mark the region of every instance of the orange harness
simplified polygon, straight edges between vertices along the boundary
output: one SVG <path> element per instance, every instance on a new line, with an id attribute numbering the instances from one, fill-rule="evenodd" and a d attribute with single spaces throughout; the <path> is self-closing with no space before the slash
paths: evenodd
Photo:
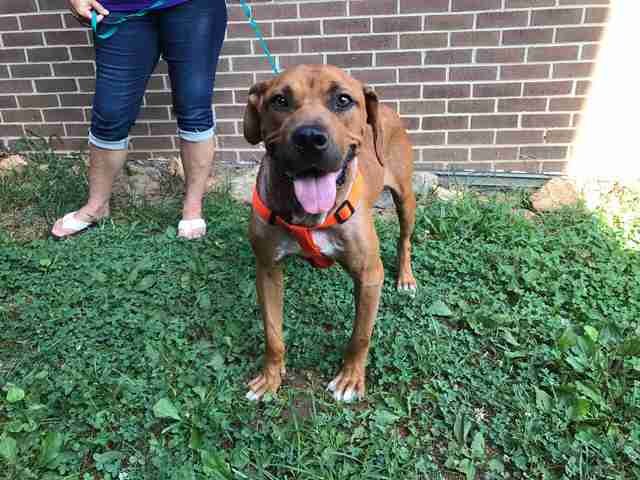
<path id="1" fill-rule="evenodd" d="M 335 225 L 344 223 L 355 213 L 355 209 L 362 195 L 364 183 L 361 173 L 359 171 L 351 188 L 351 191 L 348 197 L 322 224 L 312 227 L 307 227 L 288 223 L 268 208 L 260 198 L 256 187 L 254 187 L 252 206 L 255 212 L 268 223 L 273 225 L 277 224 L 289 231 L 295 238 L 303 251 L 305 259 L 309 261 L 315 268 L 327 268 L 333 265 L 335 261 L 323 255 L 313 239 L 312 231 L 315 230 L 328 228 Z"/>

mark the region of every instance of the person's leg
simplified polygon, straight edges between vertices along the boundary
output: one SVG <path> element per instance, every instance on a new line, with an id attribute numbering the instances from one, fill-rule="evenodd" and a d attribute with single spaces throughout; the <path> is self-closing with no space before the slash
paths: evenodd
<path id="1" fill-rule="evenodd" d="M 204 221 L 198 221 L 202 216 L 202 201 L 206 191 L 207 180 L 211 172 L 214 154 L 214 134 L 215 122 L 211 104 L 216 68 L 226 29 L 227 21 L 226 6 L 224 0 L 190 0 L 190 1 L 162 12 L 160 16 L 160 39 L 163 57 L 168 63 L 173 95 L 173 103 L 178 122 L 181 155 L 185 173 L 185 195 L 183 207 L 183 221 L 179 228 L 179 235 L 188 238 L 197 238 L 205 235 L 206 229 Z"/>
<path id="2" fill-rule="evenodd" d="M 89 197 L 86 204 L 77 211 L 67 215 L 55 223 L 51 232 L 55 237 L 63 237 L 73 234 L 84 225 L 92 223 L 110 214 L 109 203 L 114 181 L 126 161 L 128 145 L 128 134 L 138 114 L 147 82 L 157 63 L 160 52 L 157 20 L 151 17 L 138 17 L 122 24 L 115 35 L 105 40 L 95 39 L 96 65 L 96 85 L 89 136 Z M 118 13 L 112 13 L 102 22 L 107 25 L 117 19 Z"/>

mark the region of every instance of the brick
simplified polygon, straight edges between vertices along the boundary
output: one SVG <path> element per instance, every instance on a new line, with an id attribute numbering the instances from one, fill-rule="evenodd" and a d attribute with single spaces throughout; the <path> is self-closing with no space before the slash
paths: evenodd
<path id="1" fill-rule="evenodd" d="M 77 90 L 77 85 L 74 79 L 47 79 L 43 80 L 35 80 L 36 87 L 36 91 L 40 93 L 57 92 L 72 92 Z"/>
<path id="2" fill-rule="evenodd" d="M 585 23 L 606 23 L 608 19 L 610 12 L 609 8 L 604 8 L 598 7 L 600 8 L 587 8 L 585 18 Z"/>
<path id="3" fill-rule="evenodd" d="M 478 49 L 476 53 L 476 61 L 479 63 L 519 63 L 524 61 L 526 49 L 522 48 L 490 48 L 488 49 Z"/>
<path id="4" fill-rule="evenodd" d="M 255 4 L 253 7 L 255 18 L 262 20 L 273 20 L 294 18 L 298 17 L 297 9 L 295 4 Z M 327 11 L 332 9 L 329 3 L 338 4 L 338 2 L 326 2 L 322 4 Z M 239 18 L 241 22 L 247 22 L 243 12 L 239 12 Z"/>
<path id="5" fill-rule="evenodd" d="M 352 36 L 350 39 L 350 48 L 353 50 L 379 50 L 398 49 L 398 37 L 395 35 L 371 35 L 369 36 Z"/>
<path id="6" fill-rule="evenodd" d="M 450 100 L 448 103 L 448 111 L 451 113 L 484 113 L 493 112 L 495 109 L 495 100 L 483 99 L 481 100 Z M 473 123 L 473 116 L 472 121 Z"/>
<path id="7" fill-rule="evenodd" d="M 15 96 L 3 95 L 1 96 L 0 97 L 0 108 L 4 109 L 7 108 L 17 108 L 18 105 Z"/>
<path id="8" fill-rule="evenodd" d="M 39 62 L 51 62 L 66 61 L 69 59 L 68 50 L 63 47 L 47 47 L 43 48 L 36 48 L 28 49 L 27 52 L 28 59 L 30 63 Z"/>
<path id="9" fill-rule="evenodd" d="M 408 34 L 400 34 L 400 49 L 415 49 L 438 48 L 448 46 L 448 33 L 410 33 Z"/>
<path id="10" fill-rule="evenodd" d="M 545 143 L 558 144 L 566 144 L 571 143 L 575 140 L 577 131 L 574 129 L 551 129 L 546 132 L 544 136 Z"/>
<path id="11" fill-rule="evenodd" d="M 26 93 L 29 93 L 33 91 L 32 83 L 28 80 L 0 80 L 0 94 Z"/>
<path id="12" fill-rule="evenodd" d="M 564 146 L 536 146 L 534 147 L 521 147 L 520 152 L 520 157 L 534 159 L 565 159 L 568 152 L 568 148 Z"/>
<path id="13" fill-rule="evenodd" d="M 8 14 L 29 13 L 36 12 L 37 8 L 34 0 L 3 0 L 0 3 L 0 15 L 4 14 Z"/>
<path id="14" fill-rule="evenodd" d="M 503 145 L 534 144 L 543 143 L 543 130 L 526 130 L 521 129 L 517 130 L 503 130 L 497 132 L 496 140 L 496 144 Z"/>
<path id="15" fill-rule="evenodd" d="M 14 49 L 0 48 L 0 64 L 7 63 L 21 63 L 25 62 L 26 58 L 24 49 Z"/>
<path id="16" fill-rule="evenodd" d="M 78 78 L 77 80 L 80 92 L 94 92 L 96 83 L 95 78 L 89 78 L 91 77 L 87 78 Z"/>
<path id="17" fill-rule="evenodd" d="M 514 162 L 495 162 L 494 167 L 495 171 L 508 172 L 517 172 L 536 173 L 540 173 L 541 163 L 537 161 L 527 160 L 522 161 Z"/>
<path id="18" fill-rule="evenodd" d="M 239 72 L 248 71 L 252 72 L 257 71 L 270 71 L 271 67 L 267 59 L 263 56 L 256 56 L 252 57 L 239 57 L 233 58 L 233 70 Z"/>
<path id="19" fill-rule="evenodd" d="M 516 65 L 500 66 L 500 79 L 504 80 L 537 79 L 542 78 L 549 78 L 549 75 L 551 67 L 549 64 L 527 64 L 523 65 Z"/>
<path id="20" fill-rule="evenodd" d="M 527 29 L 505 30 L 503 33 L 503 45 L 525 45 L 541 43 L 552 43 L 555 29 L 549 28 L 547 29 Z"/>
<path id="21" fill-rule="evenodd" d="M 425 16 L 424 25 L 424 31 L 437 30 L 455 30 L 472 29 L 474 24 L 474 16 L 469 14 L 455 14 L 451 15 L 429 15 Z"/>
<path id="22" fill-rule="evenodd" d="M 400 13 L 418 13 L 441 12 L 445 12 L 449 10 L 449 0 L 429 0 L 428 2 L 424 0 L 400 0 Z M 368 3 L 374 3 L 373 1 Z"/>
<path id="23" fill-rule="evenodd" d="M 302 18 L 325 17 L 345 16 L 347 13 L 346 3 L 342 1 L 335 1 L 331 2 L 323 2 L 304 4 L 306 3 L 300 3 L 300 15 Z M 294 5 L 292 10 L 295 11 L 295 7 Z M 265 17 L 257 17 L 261 19 Z"/>
<path id="24" fill-rule="evenodd" d="M 452 0 L 452 11 L 464 11 L 487 10 L 501 9 L 501 0 Z"/>
<path id="25" fill-rule="evenodd" d="M 22 30 L 30 30 L 34 29 L 38 30 L 51 29 L 58 29 L 63 27 L 61 14 L 39 14 L 37 15 L 20 16 L 20 22 Z"/>
<path id="26" fill-rule="evenodd" d="M 71 63 L 57 63 L 53 65 L 54 69 L 55 75 L 59 77 L 82 77 L 93 76 L 95 75 L 95 71 L 93 63 L 85 62 L 82 63 L 78 62 Z"/>
<path id="27" fill-rule="evenodd" d="M 581 60 L 596 60 L 599 52 L 600 44 L 588 44 L 582 46 L 582 51 L 580 57 Z"/>
<path id="28" fill-rule="evenodd" d="M 171 92 L 155 92 L 151 93 L 146 93 L 144 97 L 145 99 L 145 105 L 150 106 L 164 106 L 172 104 L 172 96 Z"/>
<path id="29" fill-rule="evenodd" d="M 43 111 L 45 122 L 80 122 L 84 121 L 84 114 L 82 109 L 76 108 L 61 108 L 59 109 L 48 109 Z"/>
<path id="30" fill-rule="evenodd" d="M 543 173 L 555 173 L 566 174 L 568 170 L 568 161 L 542 161 L 541 164 L 541 169 Z"/>
<path id="31" fill-rule="evenodd" d="M 603 32 L 603 27 L 591 26 L 586 26 L 584 27 L 574 27 L 558 28 L 556 40 L 557 43 L 596 42 L 597 42 L 601 39 Z"/>
<path id="32" fill-rule="evenodd" d="M 51 67 L 47 64 L 20 64 L 18 65 L 13 65 L 10 67 L 11 73 L 12 78 L 26 78 L 47 77 L 51 76 Z"/>
<path id="33" fill-rule="evenodd" d="M 6 110 L 2 112 L 2 118 L 5 123 L 23 123 L 42 122 L 42 116 L 40 110 L 34 109 L 23 109 L 19 110 Z"/>
<path id="34" fill-rule="evenodd" d="M 89 43 L 87 33 L 84 31 L 63 30 L 61 31 L 53 31 L 45 32 L 45 37 L 48 45 L 85 45 Z"/>
<path id="35" fill-rule="evenodd" d="M 325 20 L 323 24 L 324 34 L 347 34 L 370 33 L 371 29 L 371 19 L 336 19 L 334 20 Z"/>
<path id="36" fill-rule="evenodd" d="M 87 60 L 94 61 L 95 59 L 95 51 L 93 47 L 85 46 L 72 46 L 68 49 L 71 53 L 71 58 L 76 61 L 89 61 Z"/>
<path id="37" fill-rule="evenodd" d="M 376 53 L 376 66 L 404 66 L 421 65 L 422 60 L 420 52 L 391 52 L 387 53 Z"/>
<path id="38" fill-rule="evenodd" d="M 351 69 L 350 74 L 358 80 L 364 83 L 374 84 L 397 83 L 397 73 L 395 69 L 382 69 L 373 68 L 369 69 Z"/>
<path id="39" fill-rule="evenodd" d="M 530 62 L 563 61 L 574 60 L 578 59 L 579 46 L 546 46 L 544 47 L 532 47 L 528 49 L 528 53 L 527 60 Z"/>
<path id="40" fill-rule="evenodd" d="M 5 47 L 35 46 L 44 44 L 43 38 L 41 33 L 37 32 L 21 32 L 17 33 L 7 33 L 3 34 L 3 40 Z"/>
<path id="41" fill-rule="evenodd" d="M 415 83 L 438 82 L 446 81 L 446 68 L 408 68 L 408 69 L 399 69 L 399 81 L 402 83 Z"/>
<path id="42" fill-rule="evenodd" d="M 524 96 L 536 96 L 559 95 L 567 95 L 571 93 L 573 86 L 573 81 L 551 81 L 549 82 L 539 82 L 525 83 L 524 92 Z"/>
<path id="43" fill-rule="evenodd" d="M 551 111 L 580 111 L 583 109 L 586 102 L 586 97 L 566 97 L 564 98 L 553 98 L 550 100 L 549 109 Z"/>
<path id="44" fill-rule="evenodd" d="M 327 63 L 329 64 L 338 66 L 343 68 L 356 67 L 369 67 L 373 65 L 373 54 L 369 53 L 347 53 L 343 54 L 333 54 L 327 55 Z"/>
<path id="45" fill-rule="evenodd" d="M 547 106 L 547 98 L 514 98 L 498 99 L 498 112 L 517 112 L 540 111 L 545 111 Z"/>
<path id="46" fill-rule="evenodd" d="M 5 78 L 9 78 L 9 69 L 7 65 L 0 65 L 0 79 Z"/>
<path id="47" fill-rule="evenodd" d="M 66 11 L 68 8 L 68 1 L 62 0 L 39 0 L 40 11 L 62 10 Z"/>
<path id="48" fill-rule="evenodd" d="M 0 32 L 5 31 L 14 31 L 19 29 L 19 27 L 17 17 L 0 17 Z"/>
<path id="49" fill-rule="evenodd" d="M 227 29 L 227 38 L 247 38 L 252 40 L 255 39 L 255 33 L 248 22 L 244 22 L 240 23 L 232 23 L 228 24 Z M 273 31 L 272 24 L 262 22 L 258 22 L 258 25 L 264 37 L 269 37 L 273 36 Z"/>
<path id="50" fill-rule="evenodd" d="M 22 125 L 4 125 L 0 122 L 0 137 L 20 137 L 24 136 L 24 131 Z"/>
<path id="51" fill-rule="evenodd" d="M 452 46 L 456 47 L 465 46 L 497 46 L 500 42 L 500 31 L 469 31 L 467 32 L 452 32 L 451 37 Z"/>
<path id="52" fill-rule="evenodd" d="M 134 150 L 148 150 L 152 149 L 163 150 L 169 150 L 173 149 L 173 143 L 171 138 L 165 137 L 133 137 L 131 140 L 131 148 Z"/>
<path id="53" fill-rule="evenodd" d="M 506 9 L 519 8 L 537 7 L 556 6 L 556 0 L 506 0 Z"/>
<path id="54" fill-rule="evenodd" d="M 430 162 L 467 162 L 469 157 L 469 149 L 455 148 L 427 148 L 422 150 L 421 156 L 423 161 Z"/>
<path id="55" fill-rule="evenodd" d="M 411 117 L 403 117 L 401 118 L 404 128 L 408 131 L 419 130 L 420 128 L 420 120 L 419 118 Z"/>
<path id="56" fill-rule="evenodd" d="M 492 163 L 488 163 L 474 162 L 472 165 L 468 162 L 451 162 L 447 164 L 447 171 L 453 172 L 458 171 L 490 172 L 494 171 Z"/>
<path id="57" fill-rule="evenodd" d="M 518 83 L 488 83 L 486 84 L 476 84 L 473 88 L 473 97 L 506 97 L 521 96 L 522 84 Z"/>
<path id="58" fill-rule="evenodd" d="M 479 115 L 471 117 L 471 129 L 493 129 L 518 128 L 518 115 Z"/>
<path id="59" fill-rule="evenodd" d="M 479 67 L 452 67 L 450 70 L 450 80 L 455 81 L 480 81 L 495 80 L 497 79 L 498 71 L 497 67 Z"/>
<path id="60" fill-rule="evenodd" d="M 573 127 L 578 127 L 580 124 L 582 117 L 582 115 L 580 114 L 574 114 L 573 117 L 571 125 Z"/>
<path id="61" fill-rule="evenodd" d="M 566 114 L 528 114 L 522 116 L 522 127 L 527 128 L 550 128 L 567 127 L 570 123 L 570 115 Z"/>
<path id="62" fill-rule="evenodd" d="M 445 143 L 445 138 L 446 136 L 444 132 L 416 132 L 409 135 L 410 141 L 413 146 L 419 146 L 442 145 Z"/>
<path id="63" fill-rule="evenodd" d="M 250 86 L 252 83 L 252 75 L 249 73 L 222 73 L 216 75 L 215 84 L 217 88 L 222 88 L 241 87 Z"/>
<path id="64" fill-rule="evenodd" d="M 54 94 L 50 94 L 46 95 L 22 95 L 17 97 L 19 104 L 21 108 L 44 108 L 55 107 L 59 106 L 58 97 Z"/>
<path id="65" fill-rule="evenodd" d="M 584 81 L 577 81 L 576 83 L 575 94 L 578 95 L 584 95 L 588 94 L 591 87 L 591 83 L 590 81 L 586 81 L 582 80 Z"/>
<path id="66" fill-rule="evenodd" d="M 517 27 L 527 26 L 529 21 L 529 13 L 526 11 L 502 11 L 500 12 L 491 12 L 478 14 L 477 21 L 477 28 L 481 29 L 488 28 L 494 28 Z"/>
<path id="67" fill-rule="evenodd" d="M 65 133 L 63 124 L 59 123 L 54 123 L 52 124 L 25 124 L 24 126 L 25 132 L 32 135 L 36 135 L 46 137 L 64 137 Z"/>
<path id="68" fill-rule="evenodd" d="M 322 37 L 318 38 L 302 38 L 302 52 L 319 52 L 344 51 L 348 50 L 348 41 L 347 37 Z"/>
<path id="69" fill-rule="evenodd" d="M 518 158 L 518 149 L 510 147 L 497 147 L 492 148 L 471 148 L 471 161 L 489 161 L 510 160 L 514 160 Z"/>
<path id="70" fill-rule="evenodd" d="M 583 63 L 563 63 L 555 64 L 553 70 L 553 78 L 582 78 L 591 76 L 595 67 L 595 63 L 589 62 Z"/>
<path id="71" fill-rule="evenodd" d="M 93 94 L 60 94 L 60 102 L 61 106 L 91 106 L 93 99 Z"/>
<path id="72" fill-rule="evenodd" d="M 389 99 L 397 99 L 420 98 L 420 85 L 395 85 L 391 86 L 387 85 L 388 86 L 380 86 L 376 87 L 376 91 L 380 96 L 386 100 Z"/>
<path id="73" fill-rule="evenodd" d="M 373 2 L 368 0 L 351 0 L 349 3 L 349 12 L 351 16 L 359 15 L 357 16 L 376 15 L 391 15 L 397 13 L 398 4 L 398 0 L 377 0 Z"/>
<path id="74" fill-rule="evenodd" d="M 445 85 L 423 85 L 423 98 L 462 98 L 470 96 L 470 85 L 456 84 L 449 84 Z"/>
<path id="75" fill-rule="evenodd" d="M 567 5 L 608 5 L 610 4 L 610 0 L 559 0 L 559 4 L 562 6 Z"/>
<path id="76" fill-rule="evenodd" d="M 373 19 L 373 32 L 396 32 L 421 31 L 421 18 L 417 16 L 408 16 L 406 17 L 382 17 Z"/>
<path id="77" fill-rule="evenodd" d="M 81 137 L 86 138 L 91 124 L 85 123 L 66 123 L 65 126 L 66 135 L 72 137 Z"/>
<path id="78" fill-rule="evenodd" d="M 472 50 L 468 49 L 469 50 L 440 50 L 428 51 L 426 52 L 425 61 L 426 64 L 435 65 L 462 64 L 471 63 L 472 59 Z"/>
<path id="79" fill-rule="evenodd" d="M 444 113 L 446 104 L 444 101 L 401 101 L 399 111 L 401 115 L 430 115 Z"/>
<path id="80" fill-rule="evenodd" d="M 580 24 L 582 19 L 583 10 L 578 8 L 572 9 L 556 9 L 538 10 L 534 10 L 532 13 L 532 25 L 537 26 L 561 25 Z"/>
<path id="81" fill-rule="evenodd" d="M 464 131 L 448 132 L 447 143 L 451 145 L 471 145 L 492 144 L 494 137 L 494 131 L 486 131 L 468 130 Z"/>
<path id="82" fill-rule="evenodd" d="M 422 118 L 421 128 L 424 130 L 444 130 L 467 129 L 469 124 L 469 117 L 465 116 L 427 116 Z"/>
<path id="83" fill-rule="evenodd" d="M 222 49 L 220 55 L 224 56 L 239 55 L 248 55 L 252 53 L 252 42 L 245 40 L 230 40 L 223 43 Z M 277 41 L 272 39 L 269 43 L 269 48 L 272 53 L 280 53 L 280 48 L 283 43 L 287 44 L 294 43 L 297 50 L 298 44 L 297 40 L 289 39 L 280 39 Z M 256 40 L 254 43 L 255 52 L 260 51 L 260 46 Z"/>

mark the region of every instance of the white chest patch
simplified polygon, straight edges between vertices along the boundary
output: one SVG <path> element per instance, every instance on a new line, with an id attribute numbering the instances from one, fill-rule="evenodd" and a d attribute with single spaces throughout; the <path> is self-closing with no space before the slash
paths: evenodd
<path id="1" fill-rule="evenodd" d="M 314 241 L 322 253 L 328 257 L 333 258 L 343 251 L 343 245 L 336 237 L 329 232 L 324 230 L 312 231 L 312 236 Z M 301 248 L 295 238 L 289 235 L 285 235 L 275 251 L 275 261 L 277 262 L 290 255 L 302 255 L 303 253 Z"/>

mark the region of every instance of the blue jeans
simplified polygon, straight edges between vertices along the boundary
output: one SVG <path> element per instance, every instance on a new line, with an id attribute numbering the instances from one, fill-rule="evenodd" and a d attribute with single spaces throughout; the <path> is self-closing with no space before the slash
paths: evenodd
<path id="1" fill-rule="evenodd" d="M 184 140 L 198 142 L 210 139 L 214 135 L 215 122 L 211 104 L 217 64 L 227 25 L 227 12 L 224 0 L 190 0 L 177 6 L 151 12 L 144 16 L 131 18 L 122 24 L 114 35 L 104 41 L 94 37 L 96 56 L 96 85 L 89 141 L 97 147 L 112 150 L 127 149 L 129 131 L 136 121 L 148 81 L 161 55 L 168 65 L 169 76 L 171 81 L 173 106 L 178 125 L 178 135 Z M 100 23 L 104 28 L 122 16 L 124 12 L 113 12 Z"/>

